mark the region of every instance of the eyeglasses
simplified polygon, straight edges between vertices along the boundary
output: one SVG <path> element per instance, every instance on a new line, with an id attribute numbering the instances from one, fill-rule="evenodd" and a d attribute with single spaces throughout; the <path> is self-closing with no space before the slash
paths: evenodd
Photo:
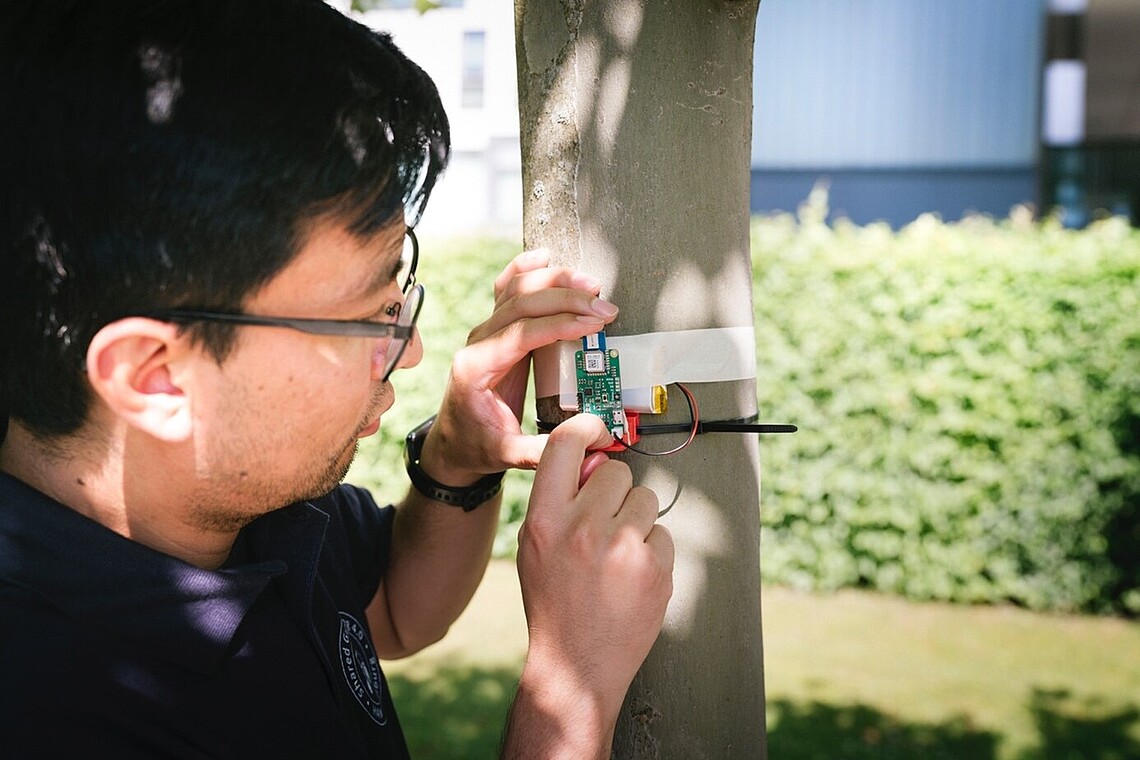
<path id="1" fill-rule="evenodd" d="M 418 240 L 412 228 L 408 226 L 405 231 L 404 242 L 399 265 L 396 276 L 396 281 L 400 284 L 402 292 L 406 295 L 410 289 L 416 284 L 416 270 L 418 263 L 419 249 Z"/>
<path id="2" fill-rule="evenodd" d="M 397 306 L 396 321 L 385 323 L 362 321 L 296 318 L 178 309 L 146 313 L 139 316 L 175 323 L 208 322 L 248 326 L 262 326 L 286 328 L 317 335 L 371 338 L 390 338 L 385 354 L 382 381 L 386 381 L 399 362 L 415 331 L 415 325 L 422 307 L 424 296 L 424 286 L 415 282 L 415 272 L 418 261 L 418 242 L 412 229 L 408 228 L 405 235 L 405 244 L 396 278 L 405 296 L 404 304 Z"/>

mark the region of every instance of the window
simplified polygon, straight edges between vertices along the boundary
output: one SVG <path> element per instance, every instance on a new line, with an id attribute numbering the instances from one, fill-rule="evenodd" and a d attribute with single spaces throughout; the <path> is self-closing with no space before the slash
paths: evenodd
<path id="1" fill-rule="evenodd" d="M 482 108 L 484 104 L 485 54 L 485 33 L 481 31 L 464 32 L 462 50 L 462 106 L 468 108 Z"/>

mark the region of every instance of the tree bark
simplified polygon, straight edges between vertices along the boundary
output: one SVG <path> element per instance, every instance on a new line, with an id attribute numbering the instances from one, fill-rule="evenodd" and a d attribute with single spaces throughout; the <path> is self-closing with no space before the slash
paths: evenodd
<path id="1" fill-rule="evenodd" d="M 515 0 L 524 194 L 524 246 L 551 249 L 556 262 L 589 272 L 603 281 L 603 294 L 622 308 L 610 336 L 753 325 L 749 220 L 753 40 L 759 0 Z M 701 435 L 683 452 L 663 459 L 624 454 L 638 481 L 656 490 L 666 511 L 660 521 L 670 529 L 677 547 L 675 590 L 661 637 L 629 690 L 614 740 L 615 758 L 753 758 L 766 756 L 759 570 L 759 448 L 755 435 Z M 692 384 L 704 420 L 748 417 L 756 412 L 755 379 Z M 671 388 L 669 421 L 688 420 L 688 410 L 681 395 Z M 672 448 L 676 438 L 643 439 L 645 448 Z M 539 419 L 552 420 L 551 398 L 539 399 Z"/>

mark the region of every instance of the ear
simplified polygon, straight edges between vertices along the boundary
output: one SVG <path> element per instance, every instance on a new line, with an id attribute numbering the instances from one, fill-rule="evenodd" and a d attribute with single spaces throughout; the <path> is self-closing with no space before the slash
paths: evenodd
<path id="1" fill-rule="evenodd" d="M 188 339 L 179 335 L 179 328 L 174 325 L 144 318 L 130 317 L 110 323 L 98 331 L 91 342 L 86 355 L 88 378 L 95 393 L 112 412 L 132 426 L 161 440 L 173 442 L 187 440 L 193 431 L 190 397 L 176 382 L 177 364 L 187 357 Z"/>

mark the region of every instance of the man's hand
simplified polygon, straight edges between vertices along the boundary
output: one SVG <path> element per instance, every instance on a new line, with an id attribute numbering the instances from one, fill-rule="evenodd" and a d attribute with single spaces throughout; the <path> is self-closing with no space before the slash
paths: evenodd
<path id="1" fill-rule="evenodd" d="M 615 720 L 629 685 L 659 633 L 672 590 L 673 542 L 666 528 L 656 524 L 658 501 L 650 490 L 633 486 L 629 467 L 597 453 L 586 455 L 587 450 L 607 446 L 612 440 L 599 418 L 580 414 L 559 426 L 550 436 L 536 473 L 527 519 L 519 535 L 518 565 L 530 637 L 529 650 L 507 734 L 504 757 L 609 758 Z"/>
<path id="2" fill-rule="evenodd" d="M 521 433 L 520 422 L 529 373 L 530 351 L 559 340 L 571 340 L 602 329 L 616 314 L 616 308 L 597 297 L 601 286 L 594 279 L 569 269 L 549 267 L 549 256 L 536 250 L 516 257 L 494 281 L 495 306 L 489 318 L 470 332 L 467 346 L 456 354 L 440 411 L 421 451 L 420 466 L 433 479 L 448 486 L 465 487 L 484 475 L 515 467 L 535 468 L 547 436 L 526 436 Z M 485 571 L 498 521 L 498 497 L 470 513 L 432 502 L 412 488 L 397 512 L 388 569 L 368 612 L 375 646 L 383 658 L 403 657 L 441 638 L 468 603 Z"/>
<path id="3" fill-rule="evenodd" d="M 530 368 L 530 351 L 561 340 L 573 340 L 602 329 L 616 316 L 618 308 L 599 298 L 600 284 L 592 277 L 569 269 L 550 267 L 547 253 L 533 250 L 515 257 L 494 281 L 495 306 L 489 318 L 470 332 L 467 345 L 454 356 L 451 374 L 436 421 L 423 452 L 423 466 L 438 481 L 461 487 L 484 475 L 510 468 L 535 468 L 545 443 L 543 436 L 524 436 L 519 427 Z"/>

